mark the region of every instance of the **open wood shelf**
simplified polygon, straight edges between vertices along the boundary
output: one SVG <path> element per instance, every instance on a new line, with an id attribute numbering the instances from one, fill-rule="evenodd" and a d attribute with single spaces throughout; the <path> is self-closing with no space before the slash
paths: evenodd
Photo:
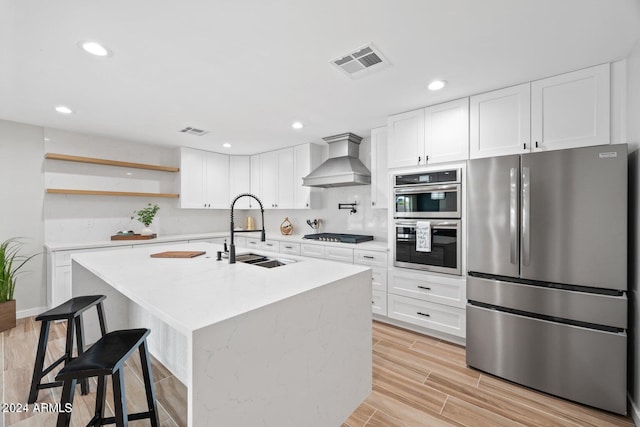
<path id="1" fill-rule="evenodd" d="M 45 158 L 47 159 L 69 161 L 76 162 L 112 166 L 134 168 L 160 171 L 167 172 L 179 172 L 180 168 L 176 167 L 148 164 L 128 162 L 105 159 L 87 157 L 75 156 L 53 153 L 46 153 Z"/>
<path id="2" fill-rule="evenodd" d="M 90 195 L 111 196 L 121 196 L 144 197 L 171 198 L 178 198 L 180 194 L 172 193 L 156 193 L 134 192 L 110 191 L 84 190 L 68 189 L 47 188 L 46 193 L 61 194 Z"/>

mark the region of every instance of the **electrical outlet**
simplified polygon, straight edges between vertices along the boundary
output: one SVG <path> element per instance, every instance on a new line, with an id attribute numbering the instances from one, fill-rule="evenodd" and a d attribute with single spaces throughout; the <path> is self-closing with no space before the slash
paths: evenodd
<path id="1" fill-rule="evenodd" d="M 92 219 L 88 219 L 87 222 L 87 227 L 89 228 L 93 228 L 93 226 L 94 224 Z"/>

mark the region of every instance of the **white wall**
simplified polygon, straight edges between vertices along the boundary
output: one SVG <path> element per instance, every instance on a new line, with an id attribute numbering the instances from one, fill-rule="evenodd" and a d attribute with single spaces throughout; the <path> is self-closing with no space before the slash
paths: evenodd
<path id="1" fill-rule="evenodd" d="M 25 245 L 20 253 L 26 255 L 43 252 L 43 128 L 12 122 L 0 120 L 0 181 L 2 185 L 0 207 L 1 214 L 0 229 L 0 241 L 15 237 L 22 237 Z M 18 311 L 40 308 L 46 306 L 46 288 L 45 255 L 40 255 L 30 261 L 21 269 L 26 272 L 20 275 L 16 283 L 15 299 Z"/>
<path id="2" fill-rule="evenodd" d="M 638 201 L 638 195 L 640 188 L 640 82 L 640 40 L 627 59 L 627 138 L 629 146 L 629 234 L 629 326 L 629 390 L 631 401 L 633 406 L 631 411 L 636 424 L 640 423 L 640 317 L 639 311 L 640 305 L 640 271 L 638 267 L 640 260 L 640 226 L 639 222 L 640 208 Z"/>
<path id="3" fill-rule="evenodd" d="M 151 228 L 160 235 L 186 234 L 228 230 L 228 210 L 189 210 L 179 209 L 177 199 L 105 196 L 45 194 L 44 233 L 46 242 L 83 242 L 107 240 L 119 230 L 132 230 L 139 232 L 143 226 L 136 219 L 131 220 L 132 211 L 145 207 L 149 203 L 156 203 L 161 207 Z M 44 166 L 46 187 L 125 191 L 178 193 L 178 173 L 172 173 L 51 160 L 46 160 Z M 177 149 L 165 146 L 153 145 L 50 129 L 44 129 L 46 141 L 43 149 L 47 152 L 170 166 L 179 166 L 179 153 Z"/>

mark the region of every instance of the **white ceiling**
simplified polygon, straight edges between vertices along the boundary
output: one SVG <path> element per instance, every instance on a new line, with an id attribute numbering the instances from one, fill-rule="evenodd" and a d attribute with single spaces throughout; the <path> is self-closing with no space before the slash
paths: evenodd
<path id="1" fill-rule="evenodd" d="M 626 57 L 640 36 L 640 0 L 625 0 L 225 0 L 0 0 L 0 119 L 145 142 L 189 146 L 223 152 L 222 142 L 231 142 L 230 154 L 248 154 L 318 140 L 323 137 L 349 131 L 365 136 L 371 128 L 385 125 L 387 115 Z M 328 62 L 368 42 L 372 41 L 394 65 L 354 81 Z M 78 41 L 98 40 L 116 53 L 110 58 L 95 58 L 79 50 Z M 427 92 L 426 85 L 434 78 L 446 79 L 450 84 L 440 92 Z M 200 137 L 178 133 L 185 125 L 212 131 Z M 64 117 L 52 109 L 62 103 L 77 111 Z M 295 119 L 306 124 L 300 131 L 290 128 Z"/>

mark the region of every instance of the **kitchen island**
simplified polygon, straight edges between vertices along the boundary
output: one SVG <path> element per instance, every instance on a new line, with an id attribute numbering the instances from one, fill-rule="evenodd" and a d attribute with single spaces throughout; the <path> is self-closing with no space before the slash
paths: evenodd
<path id="1" fill-rule="evenodd" d="M 151 353 L 188 387 L 188 426 L 339 426 L 356 408 L 371 390 L 371 275 L 369 268 L 329 261 L 287 256 L 297 262 L 270 269 L 242 263 L 228 264 L 228 260 L 216 261 L 215 254 L 222 246 L 206 243 L 144 247 L 115 251 L 77 254 L 73 258 L 73 295 L 104 294 L 107 322 L 110 330 L 138 327 L 150 328 L 149 346 Z M 169 250 L 207 251 L 205 255 L 189 259 L 150 258 L 150 254 Z M 85 315 L 87 342 L 93 342 L 98 336 L 95 316 Z"/>

